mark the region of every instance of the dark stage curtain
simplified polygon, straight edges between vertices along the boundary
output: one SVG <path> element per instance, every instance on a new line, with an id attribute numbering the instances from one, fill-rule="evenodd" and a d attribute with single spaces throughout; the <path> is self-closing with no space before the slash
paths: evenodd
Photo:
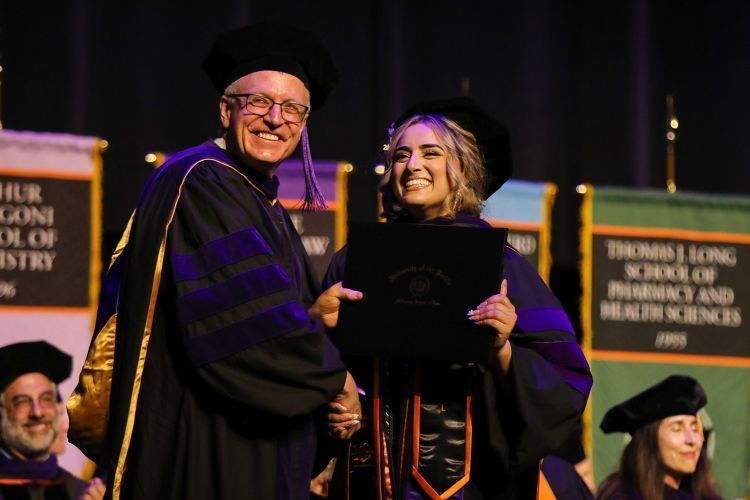
<path id="1" fill-rule="evenodd" d="M 625 186 L 661 188 L 664 184 L 665 96 L 673 93 L 680 122 L 677 146 L 678 188 L 687 190 L 750 194 L 750 142 L 746 139 L 750 117 L 750 3 L 743 1 L 651 1 L 609 2 L 544 0 L 512 1 L 402 1 L 150 2 L 39 2 L 3 0 L 0 9 L 0 62 L 4 69 L 2 118 L 5 128 L 98 135 L 111 143 L 105 158 L 105 257 L 109 254 L 150 170 L 142 159 L 149 150 L 174 151 L 206 139 L 216 132 L 218 98 L 199 66 L 216 32 L 270 18 L 316 29 L 331 48 L 343 76 L 327 107 L 312 114 L 310 129 L 313 157 L 349 160 L 357 166 L 350 189 L 350 215 L 357 220 L 371 220 L 375 213 L 375 179 L 371 169 L 378 157 L 388 124 L 412 101 L 468 93 L 510 127 L 517 178 L 554 181 L 561 187 L 553 225 L 553 285 L 575 319 L 577 293 L 577 197 L 573 187 L 580 182 Z"/>

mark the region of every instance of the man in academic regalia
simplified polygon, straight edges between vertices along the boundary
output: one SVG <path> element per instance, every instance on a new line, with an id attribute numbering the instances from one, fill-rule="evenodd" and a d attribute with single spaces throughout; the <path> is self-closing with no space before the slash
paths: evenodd
<path id="1" fill-rule="evenodd" d="M 57 385 L 69 376 L 71 369 L 71 357 L 46 342 L 40 341 L 13 344 L 0 348 L 0 499 L 32 499 L 37 500 L 76 499 L 87 492 L 89 498 L 102 498 L 103 486 L 98 479 L 90 486 L 84 481 L 73 476 L 58 465 L 57 458 L 51 450 L 60 433 L 60 408 Z"/>
<path id="2" fill-rule="evenodd" d="M 220 93 L 219 114 L 224 136 L 173 155 L 149 180 L 111 265 L 100 305 L 93 348 L 111 342 L 115 349 L 106 435 L 97 464 L 108 471 L 108 488 L 113 498 L 181 499 L 305 498 L 309 493 L 316 434 L 314 412 L 335 399 L 356 414 L 359 404 L 355 384 L 323 330 L 336 322 L 340 300 L 356 300 L 361 294 L 335 286 L 320 295 L 305 250 L 278 198 L 276 168 L 303 142 L 307 186 L 304 205 L 315 208 L 323 200 L 315 185 L 305 131 L 311 108 L 321 107 L 338 76 L 327 52 L 314 34 L 282 25 L 260 24 L 225 33 L 218 38 L 202 66 Z M 97 423 L 77 415 L 78 405 L 86 406 L 85 398 L 69 401 L 72 434 L 83 435 Z M 79 387 L 82 395 L 87 383 L 85 366 Z M 97 362 L 91 350 L 87 364 Z M 94 452 L 81 440 L 82 449 Z"/>

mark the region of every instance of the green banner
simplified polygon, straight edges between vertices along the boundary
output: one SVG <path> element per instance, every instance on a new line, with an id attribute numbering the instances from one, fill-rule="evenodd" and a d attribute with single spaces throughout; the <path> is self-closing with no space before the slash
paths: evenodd
<path id="1" fill-rule="evenodd" d="M 698 379 L 707 391 L 709 402 L 706 410 L 713 425 L 709 450 L 713 452 L 713 468 L 723 496 L 731 497 L 745 496 L 749 490 L 750 353 L 750 282 L 746 278 L 750 273 L 750 198 L 635 191 L 587 186 L 583 204 L 582 265 L 583 290 L 582 317 L 586 350 L 591 359 L 595 382 L 587 418 L 587 447 L 592 452 L 596 480 L 600 481 L 615 469 L 625 443 L 622 435 L 605 436 L 597 427 L 607 409 L 671 374 L 688 374 Z"/>

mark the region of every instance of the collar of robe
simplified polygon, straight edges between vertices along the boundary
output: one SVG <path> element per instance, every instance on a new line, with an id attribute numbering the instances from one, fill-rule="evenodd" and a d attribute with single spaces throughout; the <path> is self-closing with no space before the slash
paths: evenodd
<path id="1" fill-rule="evenodd" d="M 52 480 L 58 477 L 60 470 L 58 464 L 57 457 L 53 455 L 43 461 L 23 460 L 14 456 L 4 449 L 0 451 L 0 478 L 8 478 L 33 481 L 37 481 Z"/>
<path id="2" fill-rule="evenodd" d="M 263 176 L 254 170 L 239 163 L 238 163 L 242 168 L 243 172 L 250 177 L 253 182 L 269 200 L 275 200 L 278 195 L 278 191 L 280 182 L 276 175 L 270 178 Z"/>
<path id="3" fill-rule="evenodd" d="M 492 227 L 491 225 L 479 217 L 462 213 L 457 213 L 454 218 L 442 217 L 437 217 L 418 222 L 419 224 L 449 226 L 457 226 L 478 227 L 485 228 Z"/>
<path id="4" fill-rule="evenodd" d="M 254 187 L 262 193 L 270 201 L 276 200 L 280 182 L 276 174 L 270 178 L 262 175 L 253 169 L 245 165 L 234 155 L 226 148 L 226 141 L 222 138 L 218 138 L 212 141 L 222 152 L 250 178 Z"/>

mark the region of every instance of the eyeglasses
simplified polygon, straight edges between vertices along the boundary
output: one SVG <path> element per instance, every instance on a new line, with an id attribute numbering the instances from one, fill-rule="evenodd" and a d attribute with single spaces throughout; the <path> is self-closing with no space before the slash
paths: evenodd
<path id="1" fill-rule="evenodd" d="M 18 414 L 26 414 L 30 413 L 34 405 L 34 398 L 29 396 L 21 395 L 11 399 L 11 406 L 14 412 Z M 39 405 L 44 410 L 54 409 L 58 403 L 57 397 L 55 393 L 44 393 L 36 399 Z"/>
<path id="2" fill-rule="evenodd" d="M 284 120 L 290 123 L 301 123 L 309 111 L 309 107 L 295 102 L 286 102 L 280 103 L 272 100 L 266 96 L 261 94 L 245 93 L 241 94 L 226 94 L 227 97 L 239 98 L 244 97 L 246 102 L 242 106 L 247 112 L 261 116 L 264 116 L 269 113 L 274 104 L 278 104 L 281 109 L 281 115 Z"/>

